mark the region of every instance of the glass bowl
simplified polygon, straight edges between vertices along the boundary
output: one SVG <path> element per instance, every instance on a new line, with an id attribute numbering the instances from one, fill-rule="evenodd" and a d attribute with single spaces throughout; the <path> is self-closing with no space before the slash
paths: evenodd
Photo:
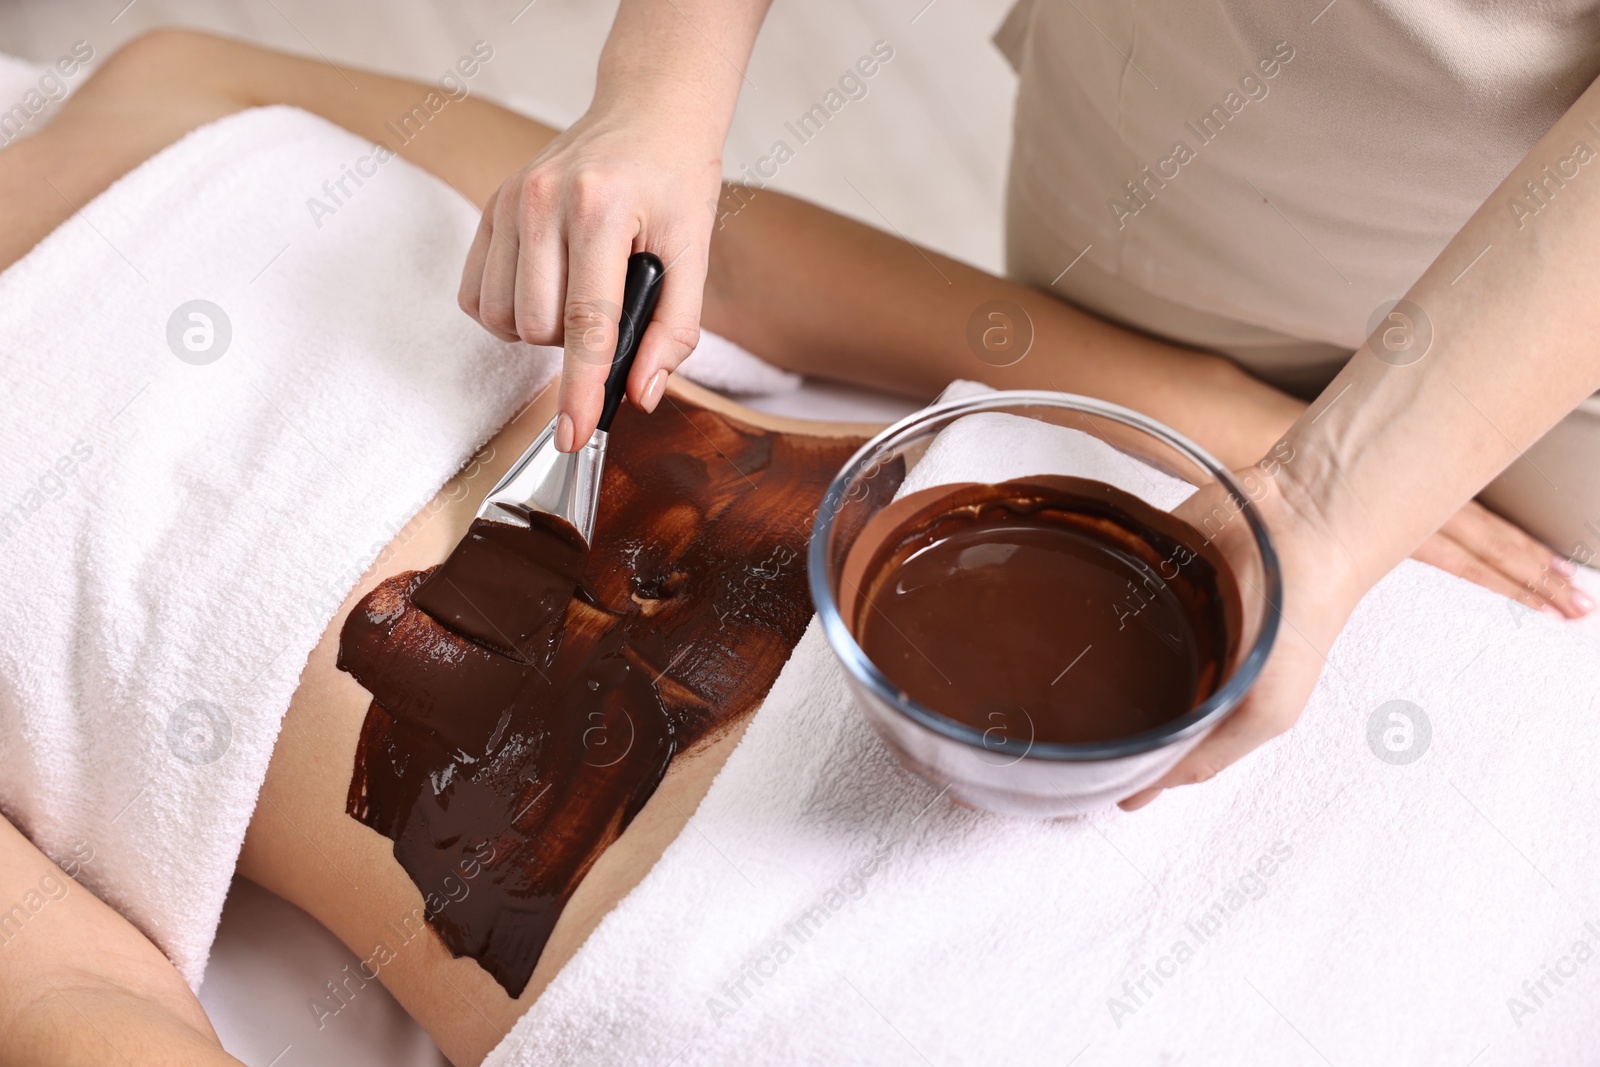
<path id="1" fill-rule="evenodd" d="M 1244 484 L 1202 449 L 1173 430 L 1126 408 L 1085 397 L 1049 391 L 999 391 L 938 403 L 892 425 L 862 447 L 831 482 L 812 528 L 808 559 L 810 589 L 826 636 L 866 717 L 901 763 L 970 807 L 1008 814 L 1047 817 L 1073 815 L 1109 806 L 1156 782 L 1204 736 L 1232 712 L 1253 685 L 1271 649 L 1277 630 L 1280 575 L 1272 540 Z M 1222 556 L 1233 573 L 1240 597 L 1238 638 L 1214 690 L 1188 712 L 1157 727 L 1116 740 L 1082 743 L 1044 742 L 986 732 L 947 716 L 910 698 L 865 655 L 840 612 L 840 581 L 851 547 L 869 520 L 888 505 L 940 433 L 965 417 L 985 414 L 1008 415 L 1089 433 L 1121 454 L 1179 481 L 1166 495 L 1193 485 L 1195 496 L 1165 509 L 1184 517 Z M 1005 477 L 1081 474 L 1063 448 L 1061 455 L 1007 458 Z"/>

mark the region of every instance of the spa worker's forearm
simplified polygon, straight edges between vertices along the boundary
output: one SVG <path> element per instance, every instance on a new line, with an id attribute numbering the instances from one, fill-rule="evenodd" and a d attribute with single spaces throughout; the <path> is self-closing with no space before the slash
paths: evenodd
<path id="1" fill-rule="evenodd" d="M 595 107 L 620 108 L 660 116 L 677 134 L 700 143 L 714 157 L 720 153 L 744 79 L 743 70 L 771 0 L 623 0 L 599 60 Z"/>
<path id="2" fill-rule="evenodd" d="M 1376 580 L 1578 403 L 1600 385 L 1600 85 L 1592 85 L 1489 197 L 1410 291 L 1398 311 L 1415 322 L 1416 335 L 1407 339 L 1407 322 L 1397 319 L 1367 342 L 1288 435 L 1296 456 L 1288 486 L 1296 508 L 1324 526 L 1362 589 Z M 1432 344 L 1417 358 L 1429 330 Z"/>

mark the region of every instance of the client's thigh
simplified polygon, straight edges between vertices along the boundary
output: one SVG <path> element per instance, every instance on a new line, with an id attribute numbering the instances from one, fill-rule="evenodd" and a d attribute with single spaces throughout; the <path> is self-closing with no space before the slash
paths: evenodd
<path id="1" fill-rule="evenodd" d="M 392 123 L 438 92 L 438 87 L 314 61 L 192 31 L 163 29 L 140 37 L 106 58 L 42 131 L 0 148 L 0 269 L 6 267 L 124 174 L 197 127 L 254 106 L 284 105 L 302 108 L 394 152 L 445 181 L 475 204 L 483 204 L 509 175 L 545 146 L 556 131 L 472 95 L 454 102 L 429 121 L 424 135 L 397 142 Z"/>

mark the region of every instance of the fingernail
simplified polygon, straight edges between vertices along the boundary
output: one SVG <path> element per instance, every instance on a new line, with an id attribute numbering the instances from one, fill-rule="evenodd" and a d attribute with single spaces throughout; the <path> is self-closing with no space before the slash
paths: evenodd
<path id="1" fill-rule="evenodd" d="M 642 399 L 641 407 L 647 413 L 653 412 L 657 406 L 662 395 L 668 372 L 664 369 L 660 369 L 653 374 L 647 383 Z"/>
<path id="2" fill-rule="evenodd" d="M 1544 614 L 1560 619 L 1565 619 L 1566 617 L 1561 611 L 1552 604 L 1548 602 L 1542 602 L 1539 609 Z"/>
<path id="3" fill-rule="evenodd" d="M 1571 594 L 1571 601 L 1581 614 L 1587 614 L 1593 611 L 1596 605 L 1593 598 L 1580 590 L 1574 589 Z"/>
<path id="4" fill-rule="evenodd" d="M 1551 568 L 1564 577 L 1571 578 L 1577 573 L 1576 565 L 1569 560 L 1561 556 L 1557 555 L 1552 557 Z"/>
<path id="5" fill-rule="evenodd" d="M 555 441 L 557 449 L 562 452 L 569 452 L 573 450 L 575 432 L 573 420 L 564 410 L 558 415 L 555 434 Z"/>

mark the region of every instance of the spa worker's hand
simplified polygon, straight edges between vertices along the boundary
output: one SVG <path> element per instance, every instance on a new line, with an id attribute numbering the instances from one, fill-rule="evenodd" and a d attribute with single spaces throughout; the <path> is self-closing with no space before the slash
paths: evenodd
<path id="1" fill-rule="evenodd" d="M 668 266 L 660 300 L 629 377 L 628 397 L 645 412 L 660 402 L 668 375 L 698 343 L 702 295 L 721 179 L 721 152 L 743 77 L 742 70 L 770 0 L 624 0 L 600 58 L 596 91 L 588 112 L 508 181 L 487 205 L 464 268 L 459 297 L 461 307 L 502 340 L 564 346 L 556 446 L 568 452 L 586 443 L 598 422 L 609 363 L 613 354 L 628 257 L 633 251 L 652 251 Z"/>
<path id="2" fill-rule="evenodd" d="M 1242 473 L 1261 486 L 1257 501 L 1280 554 L 1283 583 L 1277 640 L 1254 687 L 1235 711 L 1192 749 L 1161 781 L 1121 802 L 1126 810 L 1141 807 L 1166 788 L 1205 781 L 1297 722 L 1324 668 L 1334 640 L 1364 594 L 1558 421 L 1600 387 L 1600 300 L 1600 264 L 1591 251 L 1600 241 L 1600 174 L 1585 174 L 1563 186 L 1561 197 L 1529 222 L 1505 209 L 1523 185 L 1586 136 L 1583 120 L 1600 113 L 1600 82 L 1594 83 L 1512 171 L 1406 295 L 1431 320 L 1433 344 L 1417 361 L 1399 365 L 1377 358 L 1370 339 L 1284 437 L 1276 456 Z M 1330 714 L 1361 714 L 1371 709 L 1349 707 L 1343 686 L 1329 686 Z M 1571 548 L 1576 563 L 1593 562 L 1595 545 Z M 1469 273 L 1463 269 L 1491 245 L 1494 252 Z M 1549 574 L 1550 583 L 1565 583 L 1569 572 Z"/>

